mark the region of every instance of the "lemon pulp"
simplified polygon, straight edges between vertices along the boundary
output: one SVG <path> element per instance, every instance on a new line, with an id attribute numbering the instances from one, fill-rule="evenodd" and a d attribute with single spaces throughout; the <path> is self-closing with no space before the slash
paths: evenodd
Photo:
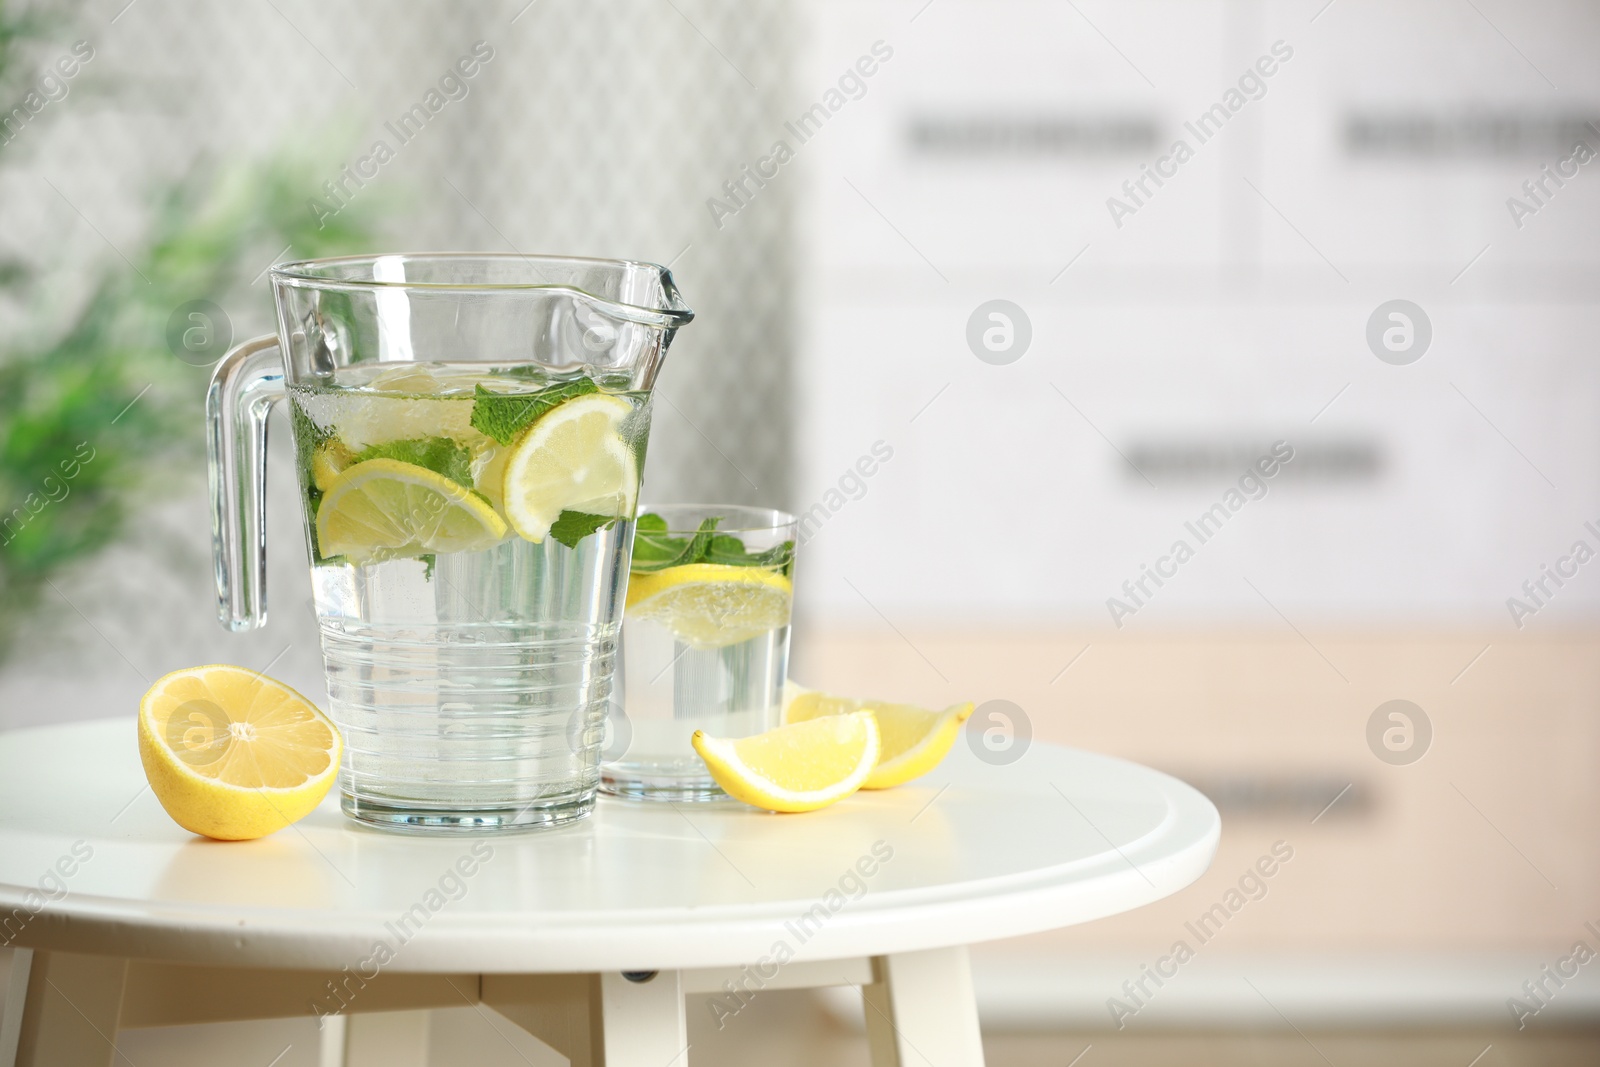
<path id="1" fill-rule="evenodd" d="M 468 489 L 427 468 L 393 459 L 371 459 L 348 467 L 333 478 L 318 508 L 316 522 L 318 545 L 322 557 L 343 555 L 355 562 L 369 562 L 434 553 L 470 552 L 490 548 L 505 536 L 506 524 L 489 504 Z"/>
<path id="2" fill-rule="evenodd" d="M 769 569 L 718 564 L 695 563 L 630 577 L 626 606 L 626 617 L 656 621 L 671 631 L 676 638 L 695 649 L 717 649 L 737 644 L 790 623 L 793 585 L 787 576 Z"/>
<path id="3" fill-rule="evenodd" d="M 623 423 L 635 409 L 626 400 L 602 393 L 590 393 L 567 400 L 538 418 L 512 446 L 504 462 L 501 504 L 512 528 L 526 540 L 541 543 L 563 510 L 605 517 L 632 517 L 639 480 L 634 454 L 623 435 Z"/>
<path id="4" fill-rule="evenodd" d="M 827 806 L 857 791 L 876 764 L 880 745 L 878 726 L 870 712 L 856 712 L 782 726 L 754 736 L 736 739 L 719 739 L 696 730 L 692 742 L 717 784 L 732 796 L 754 806 L 780 812 L 804 812 Z"/>
<path id="5" fill-rule="evenodd" d="M 863 784 L 864 789 L 880 789 L 902 784 L 926 773 L 941 762 L 950 750 L 974 707 L 970 701 L 937 711 L 913 705 L 837 696 L 807 689 L 790 683 L 784 716 L 785 723 L 799 722 L 868 710 L 875 716 L 881 733 L 881 750 L 878 764 Z"/>
<path id="6" fill-rule="evenodd" d="M 244 668 L 227 665 L 210 665 L 173 672 L 157 680 L 141 700 L 138 728 L 140 756 L 153 791 L 173 820 L 192 832 L 219 839 L 250 839 L 267 835 L 303 817 L 318 805 L 336 777 L 343 745 L 335 725 L 301 695 L 280 682 Z"/>

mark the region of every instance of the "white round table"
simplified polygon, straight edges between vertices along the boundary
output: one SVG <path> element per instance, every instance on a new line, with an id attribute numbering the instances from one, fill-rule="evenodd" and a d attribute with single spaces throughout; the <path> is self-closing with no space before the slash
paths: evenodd
<path id="1" fill-rule="evenodd" d="M 342 818 L 334 795 L 300 824 L 253 843 L 200 840 L 171 822 L 144 784 L 132 718 L 0 733 L 0 943 L 17 947 L 0 1035 L 0 1065 L 110 1064 L 118 1028 L 313 1014 L 323 1018 L 325 1063 L 359 1059 L 367 1013 L 430 1008 L 469 1003 L 501 1013 L 577 1064 L 658 1067 L 687 1060 L 683 994 L 710 991 L 712 1013 L 735 1013 L 763 990 L 838 984 L 862 985 L 874 1064 L 982 1062 L 966 945 L 1075 924 L 1140 906 L 1186 887 L 1210 865 L 1221 827 L 1214 805 L 1184 783 L 1131 762 L 1040 743 L 1009 765 L 987 765 L 962 741 L 938 770 L 899 789 L 861 793 L 820 812 L 779 817 L 734 803 L 662 804 L 602 799 L 592 818 L 563 829 L 514 835 L 430 838 L 373 832 Z M 427 1042 L 408 1041 L 399 1063 L 419 1063 Z"/>

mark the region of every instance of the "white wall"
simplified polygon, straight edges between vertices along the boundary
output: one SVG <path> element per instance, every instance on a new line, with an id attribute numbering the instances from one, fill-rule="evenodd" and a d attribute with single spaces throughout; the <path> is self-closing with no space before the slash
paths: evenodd
<path id="1" fill-rule="evenodd" d="M 807 329 L 802 354 L 801 497 L 816 501 L 876 439 L 890 443 L 895 456 L 807 547 L 804 596 L 817 620 L 1113 623 L 1105 601 L 1161 555 L 1238 474 L 1225 466 L 1193 481 L 1154 472 L 1147 483 L 1119 456 L 1236 446 L 1250 455 L 1286 439 L 1299 457 L 1147 602 L 1127 627 L 1223 621 L 1279 623 L 1270 603 L 1298 623 L 1424 623 L 1514 628 L 1505 601 L 1581 537 L 1600 550 L 1600 458 L 1597 284 L 1600 280 L 1600 162 L 1587 165 L 1519 230 L 1505 204 L 1523 180 L 1567 154 L 1539 123 L 1600 116 L 1600 10 L 1577 2 L 1478 6 L 1450 4 L 1303 3 L 935 3 L 832 3 L 815 7 L 816 35 L 800 79 L 819 99 L 847 65 L 881 39 L 894 55 L 797 155 L 805 196 Z M 1082 124 L 1113 120 L 1155 132 L 1132 148 L 1023 153 L 931 152 L 911 136 L 920 121 L 1045 119 Z M 1462 118 L 1509 117 L 1529 145 L 1362 156 L 1348 142 L 1347 122 L 1371 115 L 1407 115 L 1459 131 Z M 1011 366 L 980 363 L 963 337 L 972 310 L 997 296 L 1020 304 L 1033 324 L 1032 347 Z M 1397 296 L 1419 303 L 1433 323 L 1430 350 L 1409 367 L 1379 362 L 1364 340 L 1368 315 Z M 1204 145 L 1184 128 L 1278 40 L 1294 50 L 1251 101 Z M 1117 227 L 1105 201 L 1182 136 L 1196 155 Z M 1529 626 L 1600 615 L 1600 577 L 1584 571 Z M 1371 462 L 1329 478 L 1326 462 L 1352 453 Z"/>

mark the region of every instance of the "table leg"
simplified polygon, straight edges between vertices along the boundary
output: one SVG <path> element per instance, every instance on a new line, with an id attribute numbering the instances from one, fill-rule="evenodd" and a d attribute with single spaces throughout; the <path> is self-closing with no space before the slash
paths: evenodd
<path id="1" fill-rule="evenodd" d="M 660 971 L 647 981 L 635 982 L 616 971 L 600 975 L 601 1022 L 603 1030 L 603 1067 L 683 1067 L 687 1064 L 688 1041 L 681 971 Z"/>
<path id="2" fill-rule="evenodd" d="M 348 1017 L 341 1014 L 330 1014 L 319 1019 L 319 1067 L 346 1067 L 346 1057 L 348 1033 Z"/>
<path id="3" fill-rule="evenodd" d="M 15 958 L 13 967 L 26 966 L 27 973 L 15 1061 L 16 1067 L 56 1067 L 70 1063 L 74 1067 L 110 1067 L 117 1055 L 115 1044 L 127 969 L 124 959 L 40 951 L 35 950 L 29 964 Z"/>
<path id="4" fill-rule="evenodd" d="M 896 954 L 873 959 L 874 982 L 862 988 L 872 1067 L 982 1067 L 984 1060 L 967 949 L 958 947 Z"/>
<path id="5" fill-rule="evenodd" d="M 685 1067 L 688 1049 L 682 971 L 662 971 L 641 982 L 631 981 L 618 971 L 597 975 L 483 975 L 482 1002 L 570 1060 L 573 1067 Z"/>

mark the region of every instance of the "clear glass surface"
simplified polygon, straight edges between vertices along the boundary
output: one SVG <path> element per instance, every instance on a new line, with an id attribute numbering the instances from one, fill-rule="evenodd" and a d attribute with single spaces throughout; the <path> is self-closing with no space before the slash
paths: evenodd
<path id="1" fill-rule="evenodd" d="M 649 430 L 651 388 L 675 329 L 691 319 L 666 270 L 648 264 L 548 257 L 445 255 L 359 257 L 285 265 L 272 271 L 280 335 L 244 343 L 219 364 L 208 399 L 219 606 L 225 626 L 246 630 L 263 622 L 266 414 L 282 398 L 289 402 L 331 712 L 346 742 L 340 782 L 345 813 L 370 824 L 425 833 L 555 826 L 593 809 L 605 709 L 611 699 L 638 484 Z M 527 482 L 507 472 L 532 453 L 564 456 L 562 470 L 610 469 L 603 495 L 543 516 L 513 506 Z M 564 424 L 552 413 L 569 400 L 589 413 Z"/>
<path id="2" fill-rule="evenodd" d="M 724 796 L 693 749 L 691 739 L 697 729 L 716 737 L 746 737 L 780 725 L 789 651 L 796 521 L 782 511 L 730 505 L 675 505 L 642 508 L 622 635 L 622 658 L 617 701 L 610 710 L 601 771 L 601 791 L 623 797 L 652 800 L 710 800 Z M 651 517 L 660 517 L 656 529 L 650 529 Z"/>

